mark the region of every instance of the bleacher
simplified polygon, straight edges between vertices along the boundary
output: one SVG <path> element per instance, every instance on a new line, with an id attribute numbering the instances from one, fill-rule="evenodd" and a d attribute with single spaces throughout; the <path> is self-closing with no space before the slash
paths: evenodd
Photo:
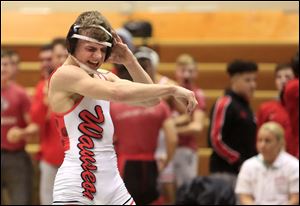
<path id="1" fill-rule="evenodd" d="M 199 76 L 197 82 L 198 86 L 204 90 L 207 102 L 207 115 L 210 109 L 217 97 L 221 96 L 224 90 L 229 84 L 228 77 L 226 73 L 226 66 L 227 62 L 237 59 L 253 60 L 259 63 L 259 70 L 257 82 L 257 90 L 251 104 L 254 110 L 264 101 L 274 98 L 277 94 L 274 82 L 274 70 L 276 63 L 284 62 L 288 62 L 291 56 L 297 51 L 297 44 L 268 44 L 248 44 L 220 43 L 219 45 L 215 42 L 210 44 L 206 42 L 204 43 L 199 42 L 194 44 L 181 42 L 173 43 L 175 44 L 154 43 L 149 40 L 149 46 L 155 49 L 160 54 L 160 63 L 158 72 L 170 78 L 174 79 L 174 62 L 177 56 L 182 53 L 188 53 L 194 56 L 198 63 Z M 40 45 L 3 45 L 4 48 L 13 49 L 19 53 L 22 61 L 21 66 L 21 70 L 17 78 L 17 82 L 26 87 L 29 94 L 32 95 L 34 92 L 34 88 L 40 77 L 39 64 L 37 59 Z M 204 175 L 209 174 L 208 170 L 209 156 L 212 152 L 207 146 L 207 127 L 199 138 L 199 155 L 200 159 L 199 170 L 199 174 Z M 36 144 L 28 145 L 28 149 L 33 152 L 37 149 Z M 104 63 L 103 68 L 110 70 L 112 65 Z"/>

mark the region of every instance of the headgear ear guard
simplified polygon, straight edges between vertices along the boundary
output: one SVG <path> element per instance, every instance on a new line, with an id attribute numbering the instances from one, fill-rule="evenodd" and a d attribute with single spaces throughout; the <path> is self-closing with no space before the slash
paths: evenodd
<path id="1" fill-rule="evenodd" d="M 75 51 L 78 40 L 78 38 L 93 42 L 100 43 L 100 42 L 92 38 L 83 36 L 79 34 L 79 29 L 81 26 L 74 24 L 70 27 L 66 40 L 66 44 L 68 52 L 73 55 Z M 109 57 L 111 54 L 112 49 L 113 45 L 113 37 L 104 27 L 96 25 L 93 25 L 89 27 L 101 28 L 99 29 L 101 29 L 108 34 L 109 38 L 106 42 L 101 42 L 101 44 L 103 44 L 107 46 L 107 48 L 104 61 L 106 61 Z M 77 37 L 74 37 L 75 36 Z"/>
<path id="2" fill-rule="evenodd" d="M 73 34 L 78 33 L 78 27 L 77 29 L 76 24 L 72 24 L 70 28 L 67 35 L 66 42 L 67 49 L 69 53 L 73 55 L 75 51 L 76 46 L 78 39 L 74 38 L 72 38 Z"/>
<path id="3" fill-rule="evenodd" d="M 110 57 L 112 50 L 113 44 L 114 46 L 113 38 L 111 35 L 108 41 L 109 42 L 112 44 L 111 47 L 107 47 L 106 53 L 104 61 L 105 61 Z"/>

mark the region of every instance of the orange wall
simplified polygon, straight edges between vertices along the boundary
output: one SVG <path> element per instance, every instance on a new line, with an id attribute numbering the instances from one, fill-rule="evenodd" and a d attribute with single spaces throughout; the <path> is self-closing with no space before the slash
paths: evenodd
<path id="1" fill-rule="evenodd" d="M 155 25 L 154 36 L 157 37 L 167 39 L 172 38 L 181 39 L 185 39 L 222 40 L 256 40 L 261 41 L 273 39 L 288 40 L 297 40 L 299 32 L 299 14 L 287 14 L 280 12 L 222 12 L 214 13 L 210 12 L 204 13 L 182 13 L 159 14 L 149 13 L 136 13 L 135 18 L 147 19 Z"/>
<path id="2" fill-rule="evenodd" d="M 65 37 L 69 28 L 79 14 L 80 13 L 53 13 L 45 15 L 37 14 L 25 14 L 13 12 L 1 12 L 1 39 L 2 43 L 8 43 L 10 44 L 15 42 L 18 43 L 44 43 L 51 40 L 55 37 Z M 114 13 L 103 13 L 111 22 L 113 27 L 118 27 L 122 25 L 124 17 L 120 14 Z"/>
<path id="3" fill-rule="evenodd" d="M 103 13 L 110 21 L 114 28 L 119 27 L 128 19 L 144 19 L 148 20 L 152 23 L 154 31 L 154 39 L 161 40 L 179 40 L 183 41 L 190 40 L 198 40 L 235 41 L 239 40 L 250 41 L 283 41 L 298 42 L 299 30 L 299 15 L 296 13 L 284 13 L 280 11 L 266 11 L 264 12 L 261 11 L 257 12 L 218 12 L 188 13 L 184 12 L 170 13 L 161 13 L 139 12 L 134 13 L 130 17 L 122 14 L 110 12 Z M 11 12 L 2 12 L 1 17 L 1 39 L 2 43 L 39 43 L 48 41 L 57 36 L 65 36 L 69 27 L 79 13 L 53 13 L 45 15 L 30 14 L 26 14 Z"/>

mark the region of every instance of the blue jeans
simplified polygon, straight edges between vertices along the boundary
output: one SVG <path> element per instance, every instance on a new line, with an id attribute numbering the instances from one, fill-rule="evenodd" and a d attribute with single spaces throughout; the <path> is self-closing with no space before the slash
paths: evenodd
<path id="1" fill-rule="evenodd" d="M 32 203 L 33 176 L 33 168 L 31 160 L 29 155 L 24 151 L 13 151 L 15 152 L 1 150 L 1 197 L 2 197 L 4 187 L 6 190 L 7 188 L 9 203 L 11 205 L 31 205 Z M 1 198 L 1 205 L 3 203 L 3 198 Z"/>

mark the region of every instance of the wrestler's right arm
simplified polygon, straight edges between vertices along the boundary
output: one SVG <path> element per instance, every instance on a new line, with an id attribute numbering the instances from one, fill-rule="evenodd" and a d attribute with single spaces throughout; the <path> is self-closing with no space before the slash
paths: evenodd
<path id="1" fill-rule="evenodd" d="M 110 101 L 129 102 L 139 102 L 156 100 L 162 97 L 169 96 L 173 96 L 186 103 L 188 112 L 192 111 L 195 107 L 197 103 L 194 94 L 190 91 L 181 87 L 169 85 L 148 84 L 136 83 L 121 79 L 114 82 L 106 81 L 93 78 L 80 68 L 72 65 L 65 65 L 56 71 L 52 77 L 49 86 L 49 101 L 57 101 L 59 97 L 63 98 L 69 94 L 78 94 L 95 99 L 101 99 Z"/>

